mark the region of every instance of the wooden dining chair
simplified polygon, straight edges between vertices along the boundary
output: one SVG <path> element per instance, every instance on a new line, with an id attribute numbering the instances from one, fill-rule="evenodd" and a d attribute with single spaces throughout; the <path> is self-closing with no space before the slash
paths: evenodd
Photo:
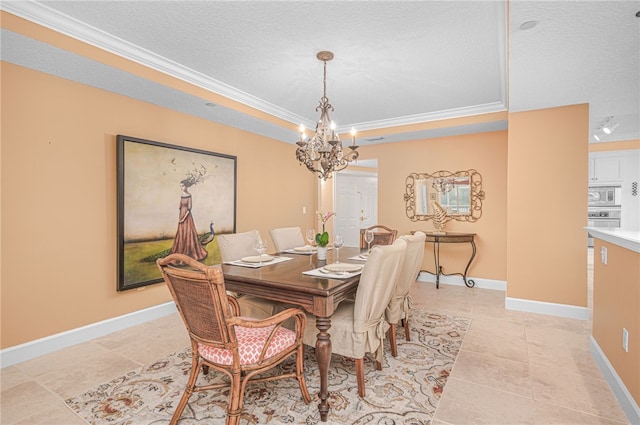
<path id="1" fill-rule="evenodd" d="M 270 230 L 270 235 L 274 245 L 275 252 L 282 252 L 286 250 L 304 246 L 305 244 L 305 240 L 302 231 L 300 227 L 287 227 L 283 228 L 275 228 Z"/>
<path id="2" fill-rule="evenodd" d="M 360 229 L 360 248 L 363 249 L 367 248 L 369 246 L 365 240 L 365 234 L 367 230 L 372 230 L 374 233 L 374 238 L 371 244 L 372 247 L 376 245 L 389 245 L 393 244 L 396 239 L 398 234 L 398 230 L 389 228 L 389 227 L 382 225 L 375 225 L 367 228 Z"/>
<path id="3" fill-rule="evenodd" d="M 421 269 L 424 256 L 426 234 L 420 231 L 416 231 L 413 235 L 403 235 L 398 239 L 394 243 L 404 240 L 407 245 L 405 259 L 397 281 L 396 289 L 386 309 L 385 313 L 386 319 L 390 326 L 389 335 L 392 356 L 397 358 L 396 325 L 402 321 L 404 328 L 406 341 L 410 341 L 409 314 L 412 304 L 410 293 L 411 288 L 415 282 Z"/>
<path id="4" fill-rule="evenodd" d="M 397 244 L 373 247 L 362 272 L 356 293 L 355 299 L 343 300 L 338 306 L 331 318 L 330 336 L 332 347 L 332 352 L 355 360 L 356 377 L 359 397 L 365 397 L 364 359 L 366 352 L 375 354 L 376 369 L 381 371 L 383 358 L 383 347 L 385 334 L 390 327 L 385 318 L 385 310 L 393 294 L 402 265 L 406 249 L 406 244 L 405 240 L 399 240 Z M 317 330 L 315 316 L 308 314 L 306 328 L 304 335 L 304 343 L 315 347 Z"/>
<path id="5" fill-rule="evenodd" d="M 192 360 L 190 372 L 184 392 L 171 419 L 171 425 L 177 424 L 193 392 L 224 388 L 229 388 L 226 425 L 235 425 L 239 423 L 243 405 L 243 397 L 247 383 L 287 378 L 296 378 L 304 401 L 307 405 L 311 401 L 304 376 L 304 348 L 302 340 L 307 317 L 300 308 L 290 308 L 264 320 L 244 317 L 236 300 L 226 294 L 223 272 L 220 266 L 207 266 L 185 255 L 173 254 L 156 261 L 179 312 L 191 340 Z M 228 375 L 229 382 L 198 386 L 197 381 L 200 371 L 207 374 L 210 368 Z M 258 376 L 293 356 L 296 358 L 295 371 L 269 376 Z M 288 320 L 295 322 L 294 331 L 283 327 L 283 323 Z M 174 266 L 176 260 L 188 268 Z"/>

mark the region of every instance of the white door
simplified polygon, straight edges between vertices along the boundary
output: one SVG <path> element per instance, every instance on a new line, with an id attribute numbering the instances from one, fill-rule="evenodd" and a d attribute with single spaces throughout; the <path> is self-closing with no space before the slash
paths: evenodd
<path id="1" fill-rule="evenodd" d="M 335 225 L 335 233 L 344 236 L 345 246 L 359 246 L 359 237 L 360 229 L 377 224 L 377 174 L 373 173 L 354 173 L 342 172 L 336 174 L 335 199 L 336 212 Z"/>

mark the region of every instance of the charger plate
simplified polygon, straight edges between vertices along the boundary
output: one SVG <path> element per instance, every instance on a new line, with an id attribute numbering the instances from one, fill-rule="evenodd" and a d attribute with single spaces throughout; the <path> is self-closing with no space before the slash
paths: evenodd
<path id="1" fill-rule="evenodd" d="M 363 267 L 362 265 L 349 263 L 331 263 L 333 264 L 328 264 L 323 267 L 326 270 L 333 272 L 353 272 L 361 270 Z"/>
<path id="2" fill-rule="evenodd" d="M 292 250 L 299 252 L 310 252 L 315 250 L 315 248 L 311 246 L 307 245 L 307 246 L 296 247 Z"/>
<path id="3" fill-rule="evenodd" d="M 274 257 L 269 255 L 264 255 L 262 256 L 252 256 L 242 257 L 241 261 L 249 263 L 255 263 L 266 262 L 270 261 L 274 259 Z"/>

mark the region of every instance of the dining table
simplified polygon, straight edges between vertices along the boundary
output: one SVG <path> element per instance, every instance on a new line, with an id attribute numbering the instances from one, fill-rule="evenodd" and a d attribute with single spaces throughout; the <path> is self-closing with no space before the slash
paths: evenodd
<path id="1" fill-rule="evenodd" d="M 331 318 L 340 302 L 354 296 L 359 283 L 360 274 L 350 274 L 344 278 L 336 278 L 303 274 L 336 262 L 336 249 L 329 250 L 326 260 L 318 260 L 316 253 L 281 253 L 273 254 L 276 258 L 287 257 L 292 259 L 258 267 L 244 267 L 238 264 L 223 264 L 222 268 L 227 290 L 271 300 L 297 305 L 316 317 L 316 326 L 318 330 L 315 347 L 315 351 L 320 377 L 319 403 L 318 405 L 321 421 L 326 422 L 329 414 L 330 407 L 328 403 L 328 379 L 332 350 L 330 334 Z M 344 247 L 339 250 L 340 263 L 359 263 L 348 259 L 363 254 L 359 247 Z"/>

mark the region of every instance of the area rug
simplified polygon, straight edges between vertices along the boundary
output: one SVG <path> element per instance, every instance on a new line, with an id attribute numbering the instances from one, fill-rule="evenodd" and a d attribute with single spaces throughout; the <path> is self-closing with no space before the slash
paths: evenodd
<path id="1" fill-rule="evenodd" d="M 313 348 L 305 347 L 305 374 L 312 401 L 308 406 L 303 402 L 295 378 L 247 385 L 240 424 L 344 424 L 361 425 L 370 424 L 421 425 L 430 424 L 470 322 L 468 318 L 413 310 L 411 316 L 411 342 L 406 342 L 401 326 L 397 330 L 398 358 L 391 357 L 388 340 L 385 345 L 385 356 L 382 371 L 377 371 L 372 357 L 365 360 L 366 397 L 362 399 L 358 397 L 354 362 L 336 354 L 332 356 L 329 374 L 329 420 L 321 423 L 318 411 L 319 374 Z M 66 400 L 66 405 L 88 424 L 101 425 L 153 425 L 168 424 L 182 394 L 189 373 L 191 356 L 189 347 L 104 384 L 95 389 Z M 179 425 L 224 425 L 228 390 L 212 391 L 193 393 L 179 421 Z M 214 382 L 225 378 L 220 374 L 210 373 L 206 376 L 200 375 L 201 382 Z M 282 364 L 282 370 L 291 371 L 295 366 L 293 361 Z"/>

